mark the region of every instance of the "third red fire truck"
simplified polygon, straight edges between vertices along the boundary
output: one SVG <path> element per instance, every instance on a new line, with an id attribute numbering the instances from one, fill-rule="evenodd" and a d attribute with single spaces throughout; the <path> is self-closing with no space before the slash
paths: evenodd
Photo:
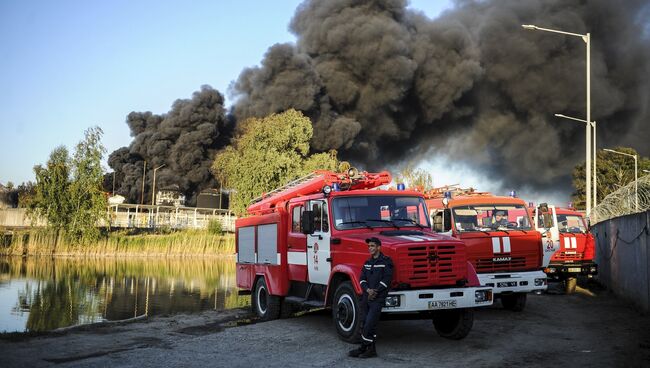
<path id="1" fill-rule="evenodd" d="M 588 231 L 588 227 L 582 213 L 570 208 L 562 208 L 543 203 L 534 209 L 536 229 L 542 233 L 546 248 L 555 250 L 545 271 L 549 277 L 565 283 L 567 293 L 574 293 L 578 276 L 592 277 L 598 273 L 598 268 L 595 262 L 595 240 L 593 235 Z"/>
<path id="2" fill-rule="evenodd" d="M 481 285 L 494 287 L 495 298 L 500 298 L 504 307 L 511 310 L 520 311 L 524 309 L 528 292 L 547 290 L 547 278 L 542 268 L 550 259 L 552 252 L 545 252 L 541 246 L 541 236 L 531 223 L 526 204 L 523 200 L 513 197 L 495 196 L 486 192 L 478 192 L 473 189 L 464 189 L 455 186 L 435 189 L 425 194 L 432 218 L 434 232 L 449 234 L 465 242 L 468 248 L 468 258 L 477 271 Z"/>
<path id="3" fill-rule="evenodd" d="M 249 216 L 236 220 L 237 286 L 252 293 L 252 308 L 263 321 L 289 314 L 293 306 L 331 308 L 334 326 L 340 337 L 348 342 L 358 340 L 360 333 L 359 299 L 362 292 L 359 281 L 360 269 L 369 256 L 365 238 L 376 237 L 381 240 L 383 253 L 392 258 L 394 267 L 391 289 L 382 312 L 382 318 L 416 318 L 432 320 L 434 328 L 443 337 L 459 339 L 468 335 L 473 323 L 473 307 L 492 305 L 492 288 L 480 285 L 474 267 L 468 262 L 465 244 L 456 239 L 431 232 L 425 201 L 420 192 L 382 190 L 378 188 L 391 182 L 390 173 L 358 173 L 352 169 L 344 174 L 320 171 L 290 183 L 259 198 L 248 209 Z"/>

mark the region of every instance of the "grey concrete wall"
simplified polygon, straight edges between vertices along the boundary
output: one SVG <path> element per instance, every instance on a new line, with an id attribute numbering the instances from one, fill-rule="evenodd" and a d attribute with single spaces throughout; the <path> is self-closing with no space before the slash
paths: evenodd
<path id="1" fill-rule="evenodd" d="M 599 268 L 599 280 L 616 294 L 631 301 L 645 311 L 650 311 L 650 253 L 649 249 L 650 243 L 650 211 L 624 216 L 601 222 L 593 226 L 591 231 L 596 238 L 597 245 L 596 250 L 596 258 Z"/>

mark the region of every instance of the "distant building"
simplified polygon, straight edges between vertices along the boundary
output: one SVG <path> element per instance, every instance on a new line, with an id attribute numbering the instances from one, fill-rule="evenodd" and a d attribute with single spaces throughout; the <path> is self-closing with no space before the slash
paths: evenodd
<path id="1" fill-rule="evenodd" d="M 224 209 L 229 209 L 229 190 L 207 189 L 202 191 L 197 197 L 197 203 L 196 207 L 201 208 Z"/>
<path id="2" fill-rule="evenodd" d="M 118 204 L 123 204 L 125 201 L 125 197 L 124 197 L 120 195 L 116 195 L 114 196 L 110 196 L 108 199 L 108 203 L 113 205 Z"/>
<path id="3" fill-rule="evenodd" d="M 176 185 L 175 185 L 164 188 L 157 192 L 156 197 L 155 205 L 167 206 L 171 206 L 180 207 L 185 206 L 186 199 L 185 195 L 181 192 L 179 187 Z"/>

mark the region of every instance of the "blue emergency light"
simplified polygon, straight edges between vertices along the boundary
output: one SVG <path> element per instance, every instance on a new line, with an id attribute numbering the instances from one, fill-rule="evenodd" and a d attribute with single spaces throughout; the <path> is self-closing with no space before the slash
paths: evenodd
<path id="1" fill-rule="evenodd" d="M 332 187 L 333 191 L 337 192 L 340 191 L 340 187 L 339 183 L 335 182 L 332 185 Z"/>
<path id="2" fill-rule="evenodd" d="M 518 197 L 517 196 L 516 192 L 517 191 L 514 190 L 510 191 L 509 195 L 514 198 Z"/>
<path id="3" fill-rule="evenodd" d="M 397 186 L 397 190 L 400 191 L 404 191 L 405 189 L 405 184 L 403 183 L 398 183 Z"/>

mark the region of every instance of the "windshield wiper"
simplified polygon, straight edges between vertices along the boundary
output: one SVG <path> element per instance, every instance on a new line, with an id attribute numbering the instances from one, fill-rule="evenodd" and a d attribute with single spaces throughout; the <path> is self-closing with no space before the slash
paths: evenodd
<path id="1" fill-rule="evenodd" d="M 397 229 L 399 229 L 399 227 L 394 223 L 390 220 L 378 219 L 366 219 L 366 221 L 373 221 L 387 223 L 396 228 Z"/>
<path id="2" fill-rule="evenodd" d="M 337 225 L 355 224 L 361 224 L 370 229 L 373 228 L 364 221 L 345 221 L 347 222 L 343 222 L 336 225 L 339 226 Z"/>
<path id="3" fill-rule="evenodd" d="M 394 221 L 406 221 L 411 223 L 417 226 L 422 229 L 426 228 L 425 227 L 414 220 L 409 218 L 395 218 L 391 220 Z"/>

